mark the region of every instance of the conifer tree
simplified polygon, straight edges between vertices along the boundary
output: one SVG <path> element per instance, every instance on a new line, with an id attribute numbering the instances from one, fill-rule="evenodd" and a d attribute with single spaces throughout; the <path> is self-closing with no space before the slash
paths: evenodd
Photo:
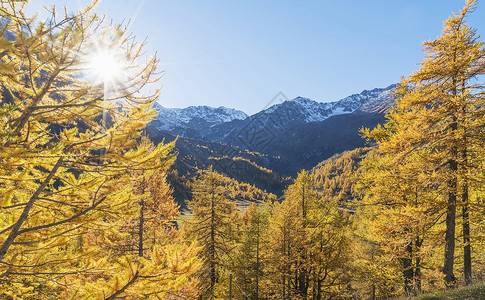
<path id="1" fill-rule="evenodd" d="M 263 293 L 260 293 L 260 288 L 263 276 L 264 276 L 265 262 L 263 258 L 263 248 L 265 248 L 265 240 L 264 238 L 267 233 L 269 208 L 269 205 L 263 203 L 263 207 L 259 207 L 253 202 L 244 212 L 242 219 L 241 238 L 235 256 L 236 263 L 235 270 L 235 279 L 243 290 L 244 294 L 251 299 L 260 299 Z"/>
<path id="2" fill-rule="evenodd" d="M 443 271 L 445 284 L 449 287 L 455 286 L 456 280 L 454 270 L 455 260 L 456 218 L 457 207 L 462 207 L 464 246 L 464 276 L 467 284 L 471 282 L 471 259 L 469 227 L 469 190 L 470 182 L 480 176 L 472 163 L 478 161 L 474 145 L 480 145 L 483 140 L 483 85 L 479 83 L 480 76 L 484 74 L 485 51 L 482 42 L 478 41 L 476 30 L 471 29 L 465 22 L 466 17 L 474 8 L 478 1 L 474 0 L 468 0 L 460 13 L 452 15 L 444 24 L 443 34 L 432 41 L 424 42 L 425 57 L 420 69 L 403 81 L 401 85 L 406 91 L 399 100 L 393 118 L 386 128 L 385 139 L 379 141 L 379 147 L 395 147 L 400 154 L 408 154 L 414 152 L 425 165 L 434 165 L 433 175 L 442 183 L 432 187 L 446 199 L 442 206 L 446 213 L 446 228 L 444 241 L 445 245 Z"/>
<path id="3" fill-rule="evenodd" d="M 133 191 L 131 203 L 125 209 L 134 211 L 132 215 L 127 214 L 120 217 L 120 229 L 121 233 L 127 234 L 127 238 L 119 240 L 118 245 L 120 252 L 127 252 L 136 253 L 141 256 L 152 248 L 157 240 L 170 233 L 174 220 L 179 214 L 178 207 L 173 198 L 171 188 L 167 181 L 167 172 L 172 163 L 175 158 L 171 152 L 173 148 L 173 143 L 165 145 L 165 151 L 164 155 L 167 159 L 163 160 L 160 168 L 153 170 L 136 170 L 132 172 L 132 183 Z M 147 154 L 155 149 L 154 145 L 147 137 L 143 136 L 137 148 L 141 150 L 148 149 Z"/>
<path id="4" fill-rule="evenodd" d="M 285 193 L 285 200 L 294 203 L 298 210 L 298 215 L 301 219 L 302 225 L 305 230 L 307 230 L 309 226 L 309 212 L 313 213 L 315 208 L 316 196 L 312 180 L 306 170 L 302 170 L 298 175 L 293 184 L 289 186 Z M 295 266 L 297 274 L 295 274 L 296 278 L 295 287 L 301 297 L 306 297 L 308 293 L 309 283 L 309 265 L 307 265 L 309 253 L 308 249 L 309 245 L 302 244 L 300 248 L 293 250 L 300 254 L 301 258 L 297 261 L 298 265 Z"/>
<path id="5" fill-rule="evenodd" d="M 363 161 L 358 174 L 357 190 L 362 189 L 365 194 L 361 203 L 362 208 L 357 213 L 367 216 L 367 221 L 357 226 L 368 226 L 367 232 L 360 235 L 364 243 L 372 243 L 379 249 L 378 254 L 390 256 L 391 263 L 399 266 L 404 285 L 404 291 L 407 295 L 418 292 L 421 288 L 422 271 L 424 256 L 422 248 L 428 245 L 423 243 L 430 239 L 429 243 L 439 243 L 431 230 L 436 225 L 441 221 L 441 203 L 435 200 L 438 193 L 429 187 L 434 185 L 432 171 L 425 172 L 427 167 L 412 154 L 402 157 L 387 153 L 382 148 L 377 151 L 369 154 Z M 422 172 L 425 176 L 415 177 L 417 172 Z M 356 219 L 360 220 L 361 216 Z"/>
<path id="6" fill-rule="evenodd" d="M 348 264 L 351 258 L 349 256 L 349 244 L 348 231 L 350 230 L 349 223 L 349 216 L 344 211 L 340 210 L 334 201 L 319 198 L 309 216 L 309 221 L 307 227 L 307 231 L 311 242 L 308 252 L 308 267 L 309 293 L 313 299 L 324 299 L 334 297 L 340 297 L 345 294 L 350 278 Z"/>
<path id="7" fill-rule="evenodd" d="M 94 297 L 112 299 L 118 296 L 153 295 L 161 296 L 164 292 L 178 288 L 197 268 L 197 263 L 193 260 L 194 246 L 159 245 L 153 248 L 149 260 L 128 255 L 117 256 L 110 252 L 101 252 L 111 243 L 103 233 L 114 232 L 117 219 L 133 199 L 130 174 L 142 170 L 152 171 L 172 162 L 172 155 L 166 154 L 173 146 L 159 145 L 150 150 L 146 148 L 133 149 L 139 139 L 141 131 L 156 113 L 151 107 L 158 96 L 158 89 L 146 95 L 141 88 L 158 80 L 156 57 L 143 59 L 143 44 L 138 44 L 123 26 L 106 23 L 93 9 L 96 1 L 81 11 L 60 13 L 50 9 L 50 17 L 43 21 L 26 15 L 25 10 L 26 1 L 8 0 L 0 2 L 0 90 L 0 286 L 6 297 L 26 296 L 38 297 L 34 294 L 40 290 L 51 290 L 50 298 Z M 120 77 L 115 81 L 101 83 L 91 77 L 88 60 L 99 51 L 111 51 L 120 64 Z"/>
<path id="8" fill-rule="evenodd" d="M 336 203 L 328 200 L 318 198 L 313 181 L 307 171 L 302 171 L 285 192 L 285 200 L 280 204 L 275 204 L 269 225 L 267 248 L 267 274 L 273 283 L 272 290 L 277 292 L 278 297 L 282 299 L 297 297 L 304 298 L 321 299 L 343 295 L 344 287 L 348 284 L 349 277 L 346 270 L 348 242 L 345 231 L 347 222 L 342 212 L 338 210 Z"/>
<path id="9" fill-rule="evenodd" d="M 383 250 L 380 241 L 380 233 L 369 229 L 374 228 L 374 215 L 371 210 L 359 208 L 353 218 L 353 222 L 351 244 L 348 254 L 352 256 L 350 267 L 352 274 L 351 288 L 355 290 L 351 293 L 357 295 L 356 299 L 387 299 L 402 294 L 402 268 L 392 257 L 389 253 Z"/>
<path id="10" fill-rule="evenodd" d="M 275 203 L 273 210 L 273 214 L 270 218 L 265 253 L 265 260 L 267 261 L 266 280 L 267 281 L 265 294 L 272 299 L 292 299 L 298 295 L 298 275 L 301 267 L 304 262 L 301 258 L 301 251 L 309 242 L 306 234 L 301 215 L 301 206 L 297 205 L 296 201 L 285 201 L 281 203 Z"/>
<path id="11" fill-rule="evenodd" d="M 201 171 L 198 177 L 193 183 L 192 188 L 193 198 L 189 203 L 189 207 L 193 214 L 192 219 L 188 222 L 187 233 L 189 238 L 197 242 L 200 248 L 198 255 L 203 262 L 203 266 L 199 273 L 200 283 L 199 292 L 204 299 L 213 299 L 217 297 L 217 284 L 220 278 L 229 265 L 227 261 L 230 257 L 232 251 L 235 247 L 235 243 L 237 239 L 239 216 L 234 203 L 230 202 L 227 198 L 227 192 L 224 185 L 224 177 L 211 169 Z"/>

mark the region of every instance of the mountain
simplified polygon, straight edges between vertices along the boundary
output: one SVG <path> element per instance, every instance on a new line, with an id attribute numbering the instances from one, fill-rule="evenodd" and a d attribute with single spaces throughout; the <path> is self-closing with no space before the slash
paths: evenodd
<path id="1" fill-rule="evenodd" d="M 383 114 L 388 111 L 394 103 L 393 94 L 396 85 L 392 85 L 386 88 L 378 88 L 371 90 L 365 90 L 359 94 L 355 94 L 335 102 L 323 103 L 314 101 L 307 98 L 299 97 L 289 101 L 274 105 L 262 111 L 243 119 L 239 118 L 228 122 L 222 122 L 214 125 L 209 128 L 204 128 L 190 137 L 208 141 L 220 142 L 237 146 L 259 152 L 263 152 L 283 134 L 292 128 L 298 127 L 301 128 L 301 124 L 310 124 L 309 127 L 315 127 L 313 123 L 320 123 L 330 118 L 347 114 Z"/>
<path id="2" fill-rule="evenodd" d="M 374 113 L 385 114 L 391 110 L 395 105 L 395 98 L 394 94 L 396 87 L 395 83 L 384 89 L 375 89 L 369 92 L 375 95 L 368 98 L 359 108 L 354 111 L 354 113 Z M 362 92 L 366 93 L 367 91 Z"/>
<path id="3" fill-rule="evenodd" d="M 192 106 L 185 108 L 164 108 L 158 104 L 155 108 L 160 112 L 156 120 L 152 122 L 151 126 L 163 131 L 188 138 L 216 142 L 222 142 L 258 151 L 263 150 L 256 144 L 249 139 L 254 133 L 274 135 L 291 125 L 322 122 L 331 117 L 352 113 L 384 113 L 390 109 L 394 102 L 392 95 L 396 85 L 392 85 L 386 88 L 378 88 L 371 90 L 365 90 L 359 94 L 352 95 L 338 101 L 324 103 L 301 97 L 272 106 L 251 116 L 247 116 L 244 112 L 224 107 Z"/>
<path id="4" fill-rule="evenodd" d="M 337 153 L 365 146 L 365 141 L 359 136 L 359 130 L 363 127 L 372 128 L 385 121 L 385 113 L 389 111 L 395 103 L 393 93 L 395 89 L 395 84 L 385 88 L 378 88 L 349 96 L 339 101 L 327 103 L 320 103 L 306 98 L 298 97 L 293 100 L 274 105 L 243 120 L 235 120 L 219 124 L 200 134 L 200 139 L 228 144 L 253 151 L 284 158 L 291 162 L 291 169 L 311 168 L 319 162 Z"/>
<path id="5" fill-rule="evenodd" d="M 175 146 L 178 156 L 171 174 L 169 174 L 169 180 L 174 189 L 174 196 L 181 207 L 185 208 L 185 201 L 191 197 L 187 193 L 188 189 L 188 182 L 196 175 L 198 170 L 205 169 L 212 165 L 214 170 L 238 181 L 250 184 L 262 190 L 273 193 L 279 197 L 289 182 L 288 176 L 297 170 L 288 171 L 289 162 L 282 158 L 268 156 L 268 155 L 253 152 L 226 144 L 190 139 L 182 137 L 177 137 L 170 133 L 160 130 L 150 125 L 147 129 L 147 133 L 153 142 L 157 144 L 161 142 L 167 143 L 175 140 Z"/>
<path id="6" fill-rule="evenodd" d="M 159 130 L 169 132 L 173 134 L 183 136 L 189 138 L 200 138 L 201 133 L 208 131 L 212 127 L 217 125 L 235 120 L 241 120 L 248 117 L 246 113 L 233 109 L 227 108 L 222 106 L 217 108 L 206 106 L 190 106 L 186 108 L 165 108 L 158 104 L 156 104 L 155 108 L 158 112 L 158 117 L 150 124 Z"/>
<path id="7" fill-rule="evenodd" d="M 188 179 L 195 174 L 197 170 L 213 165 L 215 170 L 241 182 L 246 182 L 280 196 L 287 184 L 289 176 L 294 176 L 300 169 L 311 169 L 321 162 L 336 154 L 366 146 L 365 140 L 360 136 L 359 131 L 362 127 L 372 128 L 385 122 L 385 115 L 395 104 L 394 96 L 395 84 L 385 88 L 377 88 L 349 96 L 339 101 L 327 103 L 322 103 L 301 97 L 274 105 L 251 116 L 239 111 L 223 107 L 215 108 L 205 106 L 191 107 L 183 109 L 172 109 L 157 107 L 160 115 L 148 126 L 147 133 L 155 142 L 176 140 L 176 148 L 179 153 L 175 168 L 180 178 Z M 172 183 L 180 180 L 175 178 Z"/>
<path id="8" fill-rule="evenodd" d="M 287 128 L 274 138 L 275 139 L 264 148 L 264 153 L 270 155 L 284 158 L 292 164 L 287 167 L 297 170 L 304 169 L 310 169 L 323 160 L 327 159 L 335 154 L 366 146 L 366 142 L 360 135 L 359 130 L 364 127 L 369 128 L 373 128 L 385 122 L 385 115 L 377 113 L 353 113 L 333 116 L 321 122 L 314 122 L 306 124 L 296 124 Z"/>
<path id="9" fill-rule="evenodd" d="M 249 118 L 274 119 L 272 115 L 284 116 L 288 119 L 282 119 L 282 122 L 277 125 L 284 126 L 293 123 L 304 123 L 321 122 L 333 116 L 351 113 L 358 111 L 363 111 L 371 113 L 376 111 L 371 111 L 366 106 L 372 107 L 379 103 L 387 103 L 391 102 L 389 97 L 395 89 L 395 84 L 385 88 L 378 88 L 371 90 L 365 90 L 359 94 L 355 94 L 334 102 L 323 103 L 314 101 L 308 98 L 298 97 L 290 101 L 286 101 L 280 104 L 277 104 Z"/>

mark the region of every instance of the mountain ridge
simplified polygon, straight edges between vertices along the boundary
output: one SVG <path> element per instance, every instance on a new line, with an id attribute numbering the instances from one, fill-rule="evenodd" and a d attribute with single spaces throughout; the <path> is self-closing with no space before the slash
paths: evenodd
<path id="1" fill-rule="evenodd" d="M 206 106 L 190 106 L 186 108 L 163 108 L 159 103 L 156 108 L 160 115 L 150 124 L 160 130 L 165 131 L 188 138 L 215 142 L 234 143 L 234 135 L 239 135 L 243 128 L 253 124 L 260 129 L 264 128 L 281 130 L 291 124 L 321 122 L 333 116 L 351 113 L 386 113 L 394 103 L 392 95 L 395 88 L 395 83 L 385 88 L 377 88 L 370 90 L 365 90 L 358 94 L 354 94 L 334 102 L 319 102 L 300 96 L 288 101 L 277 103 L 250 116 L 241 111 L 221 106 L 217 108 Z M 237 146 L 246 147 L 243 142 Z"/>
<path id="2" fill-rule="evenodd" d="M 221 106 L 216 108 L 208 106 L 191 106 L 184 108 L 166 108 L 157 103 L 156 103 L 154 108 L 157 110 L 158 114 L 155 120 L 151 122 L 151 126 L 155 126 L 160 130 L 170 132 L 174 134 L 183 136 L 188 138 L 192 138 L 196 136 L 198 132 L 206 131 L 216 125 L 238 119 L 244 119 L 249 116 L 245 113 L 238 110 Z"/>
<path id="3" fill-rule="evenodd" d="M 361 138 L 359 131 L 362 127 L 372 128 L 385 122 L 385 115 L 395 104 L 393 93 L 396 85 L 391 85 L 385 88 L 378 88 L 351 95 L 338 101 L 327 103 L 321 103 L 302 97 L 276 104 L 255 114 L 248 116 L 240 111 L 223 108 L 213 108 L 206 106 L 191 107 L 184 109 L 168 109 L 149 125 L 147 132 L 154 142 L 177 140 L 175 146 L 179 154 L 175 167 L 180 177 L 189 178 L 199 170 L 213 165 L 215 170 L 242 182 L 246 182 L 281 196 L 289 177 L 295 176 L 300 169 L 311 169 L 321 162 L 336 154 L 366 146 L 365 140 Z M 175 179 L 171 182 L 180 182 Z"/>

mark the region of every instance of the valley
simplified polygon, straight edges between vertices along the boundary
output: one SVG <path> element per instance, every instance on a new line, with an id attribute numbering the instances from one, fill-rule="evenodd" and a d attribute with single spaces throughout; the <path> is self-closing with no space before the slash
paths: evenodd
<path id="1" fill-rule="evenodd" d="M 176 141 L 175 147 L 178 153 L 174 168 L 177 174 L 171 177 L 171 182 L 174 187 L 177 202 L 183 207 L 190 196 L 184 192 L 184 186 L 180 183 L 194 177 L 199 170 L 213 166 L 214 170 L 239 181 L 244 182 L 281 197 L 287 186 L 300 170 L 305 169 L 310 170 L 321 162 L 337 154 L 366 146 L 366 142 L 358 131 L 363 128 L 372 128 L 385 122 L 385 114 L 395 105 L 393 95 L 395 85 L 391 85 L 386 88 L 377 88 L 349 96 L 336 102 L 322 103 L 301 97 L 273 105 L 249 117 L 243 112 L 224 107 L 214 108 L 205 106 L 174 109 L 155 106 L 159 113 L 156 119 L 149 124 L 146 130 L 148 135 L 155 143 Z"/>

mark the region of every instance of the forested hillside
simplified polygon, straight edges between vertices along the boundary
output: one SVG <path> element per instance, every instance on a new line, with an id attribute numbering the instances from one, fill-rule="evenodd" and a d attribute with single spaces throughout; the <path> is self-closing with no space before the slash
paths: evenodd
<path id="1" fill-rule="evenodd" d="M 355 187 L 356 179 L 356 172 L 359 168 L 361 162 L 369 153 L 376 149 L 368 148 L 357 148 L 357 149 L 339 154 L 336 155 L 331 158 L 320 163 L 312 169 L 311 175 L 320 197 L 327 199 L 331 199 L 339 204 L 339 206 L 355 206 L 362 199 Z"/>
<path id="2" fill-rule="evenodd" d="M 478 0 L 467 0 L 462 10 L 446 19 L 439 37 L 423 43 L 424 58 L 417 71 L 388 88 L 366 91 L 327 105 L 302 98 L 269 108 L 251 118 L 235 110 L 193 107 L 188 110 L 196 121 L 189 120 L 191 135 L 200 122 L 208 135 L 236 123 L 233 134 L 222 137 L 229 144 L 178 137 L 153 127 L 153 123 L 163 126 L 157 106 L 159 73 L 157 57 L 145 56 L 146 43 L 138 43 L 129 31 L 129 25 L 117 25 L 95 11 L 95 2 L 76 12 L 49 10 L 47 19 L 27 14 L 25 1 L 9 0 L 0 2 L 0 299 L 375 299 L 408 298 L 435 291 L 441 295 L 481 295 L 485 269 L 485 189 L 485 75 L 485 46 L 475 29 L 466 24 L 467 18 L 478 6 Z M 292 107 L 291 118 L 271 127 L 274 136 L 261 152 L 250 148 L 259 142 L 239 139 L 239 145 L 228 142 L 251 132 L 243 123 L 257 120 L 270 125 L 272 113 Z M 170 126 L 185 133 L 184 124 L 171 120 Z M 183 113 L 177 109 L 166 113 L 166 117 Z M 478 288 L 456 289 L 478 283 Z"/>

